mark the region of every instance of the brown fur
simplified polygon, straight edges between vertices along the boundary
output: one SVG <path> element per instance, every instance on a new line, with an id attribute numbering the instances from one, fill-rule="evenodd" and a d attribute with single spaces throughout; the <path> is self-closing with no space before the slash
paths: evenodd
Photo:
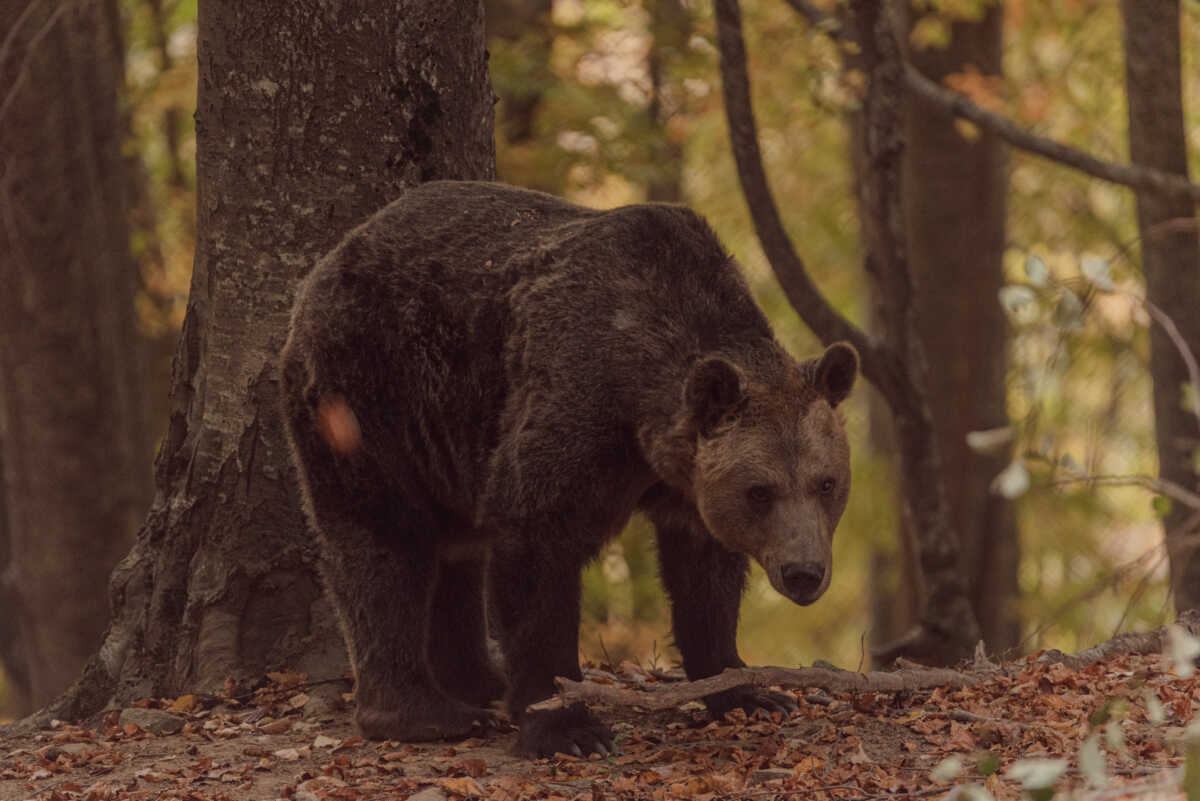
<path id="1" fill-rule="evenodd" d="M 748 553 L 763 564 L 776 588 L 803 604 L 816 599 L 829 580 L 829 543 L 849 492 L 849 451 L 835 407 L 848 394 L 857 370 L 857 355 L 846 345 L 833 345 L 820 360 L 797 363 L 778 345 L 739 272 L 702 219 L 683 207 L 641 204 L 603 212 L 581 208 L 547 195 L 495 184 L 440 182 L 415 188 L 353 232 L 302 282 L 281 363 L 283 409 L 310 519 L 320 538 L 329 591 L 340 613 L 357 680 L 358 722 L 368 736 L 413 740 L 463 736 L 490 716 L 482 709 L 506 684 L 488 661 L 485 643 L 488 617 L 506 655 L 509 705 L 526 752 L 603 751 L 612 746 L 607 729 L 582 705 L 555 712 L 525 713 L 527 705 L 551 695 L 556 674 L 580 679 L 577 650 L 581 569 L 640 507 L 656 525 L 663 581 L 672 601 L 674 633 L 689 677 L 700 678 L 740 664 L 734 639 Z M 736 706 L 780 708 L 779 696 L 747 688 L 707 699 L 714 715 Z"/>

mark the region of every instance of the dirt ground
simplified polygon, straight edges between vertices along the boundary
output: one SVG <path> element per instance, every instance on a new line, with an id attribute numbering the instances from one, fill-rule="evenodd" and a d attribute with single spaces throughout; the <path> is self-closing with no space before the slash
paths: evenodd
<path id="1" fill-rule="evenodd" d="M 626 707 L 596 709 L 614 728 L 621 753 L 607 758 L 519 759 L 512 754 L 515 731 L 460 742 L 419 745 L 363 741 L 354 730 L 342 682 L 311 684 L 298 674 L 277 674 L 249 699 L 188 696 L 142 701 L 79 727 L 62 724 L 34 733 L 0 732 L 0 799 L 250 801 L 273 799 L 368 801 L 443 801 L 447 799 L 585 799 L 590 800 L 841 799 L 845 801 L 946 796 L 956 787 L 983 787 L 995 798 L 1025 798 L 1014 764 L 1024 759 L 1063 759 L 1055 786 L 1081 791 L 1104 785 L 1103 798 L 1179 797 L 1177 770 L 1187 751 L 1185 729 L 1200 705 L 1200 681 L 1171 675 L 1158 654 L 1116 656 L 1079 671 L 1031 658 L 988 674 L 975 686 L 954 690 L 833 695 L 811 687 L 794 691 L 800 709 L 786 720 L 734 716 L 718 723 L 709 719 L 698 702 L 654 713 Z M 651 692 L 675 678 L 626 665 L 586 673 L 590 681 Z"/>

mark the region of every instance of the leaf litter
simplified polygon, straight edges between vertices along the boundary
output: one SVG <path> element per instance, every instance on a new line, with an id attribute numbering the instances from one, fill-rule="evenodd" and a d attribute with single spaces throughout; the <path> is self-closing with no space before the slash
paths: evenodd
<path id="1" fill-rule="evenodd" d="M 830 693 L 808 687 L 792 690 L 799 709 L 787 718 L 736 711 L 714 722 L 694 700 L 676 709 L 647 712 L 626 705 L 598 709 L 613 726 L 620 753 L 607 757 L 526 760 L 513 756 L 514 731 L 452 743 L 415 744 L 365 741 L 353 730 L 345 683 L 312 682 L 297 672 L 274 673 L 253 695 L 240 699 L 191 694 L 172 699 L 141 699 L 131 708 L 166 712 L 185 721 L 178 733 L 155 735 L 118 709 L 80 726 L 55 722 L 50 729 L 23 736 L 0 730 L 0 799 L 43 801 L 250 801 L 267 798 L 300 801 L 428 801 L 550 799 L 558 801 L 728 801 L 734 799 L 828 799 L 842 801 L 913 798 L 1010 799 L 1063 797 L 1116 799 L 1185 798 L 1183 769 L 1189 750 L 1200 751 L 1200 728 L 1188 729 L 1200 708 L 1200 676 L 1181 677 L 1168 654 L 1112 654 L 1077 670 L 1042 654 L 981 672 L 973 686 L 896 692 Z M 645 671 L 626 663 L 618 669 L 588 668 L 586 678 L 622 689 L 655 690 L 680 678 L 678 672 Z"/>

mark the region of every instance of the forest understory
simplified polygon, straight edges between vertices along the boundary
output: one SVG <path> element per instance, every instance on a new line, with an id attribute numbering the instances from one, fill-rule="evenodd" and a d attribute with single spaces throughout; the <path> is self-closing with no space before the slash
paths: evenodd
<path id="1" fill-rule="evenodd" d="M 999 666 L 982 657 L 954 671 L 907 666 L 901 671 L 858 673 L 824 667 L 755 669 L 741 676 L 791 689 L 800 708 L 787 719 L 733 715 L 713 722 L 695 698 L 712 687 L 683 681 L 682 673 L 625 664 L 589 666 L 582 684 L 564 682 L 563 700 L 585 697 L 614 729 L 620 753 L 606 758 L 523 759 L 514 755 L 515 731 L 449 743 L 413 744 L 365 741 L 353 730 L 349 680 L 312 681 L 297 672 L 272 673 L 254 693 L 141 700 L 78 726 L 57 722 L 37 732 L 15 725 L 0 733 L 0 798 L 42 801 L 232 801 L 287 798 L 303 801 L 417 801 L 551 799 L 618 800 L 837 799 L 841 801 L 941 797 L 1016 799 L 1072 796 L 1079 799 L 1185 798 L 1184 764 L 1196 738 L 1187 730 L 1200 706 L 1200 678 L 1182 669 L 1167 629 L 1119 637 L 1073 656 L 1050 650 Z M 728 674 L 706 681 L 732 682 Z"/>

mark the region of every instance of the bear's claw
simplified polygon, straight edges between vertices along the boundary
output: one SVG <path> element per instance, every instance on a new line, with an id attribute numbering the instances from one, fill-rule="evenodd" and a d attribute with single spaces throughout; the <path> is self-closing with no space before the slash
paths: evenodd
<path id="1" fill-rule="evenodd" d="M 547 757 L 560 753 L 583 757 L 593 753 L 608 756 L 616 751 L 609 728 L 593 715 L 584 703 L 577 703 L 562 709 L 531 712 L 526 714 L 521 722 L 517 746 L 519 751 L 537 757 Z"/>

